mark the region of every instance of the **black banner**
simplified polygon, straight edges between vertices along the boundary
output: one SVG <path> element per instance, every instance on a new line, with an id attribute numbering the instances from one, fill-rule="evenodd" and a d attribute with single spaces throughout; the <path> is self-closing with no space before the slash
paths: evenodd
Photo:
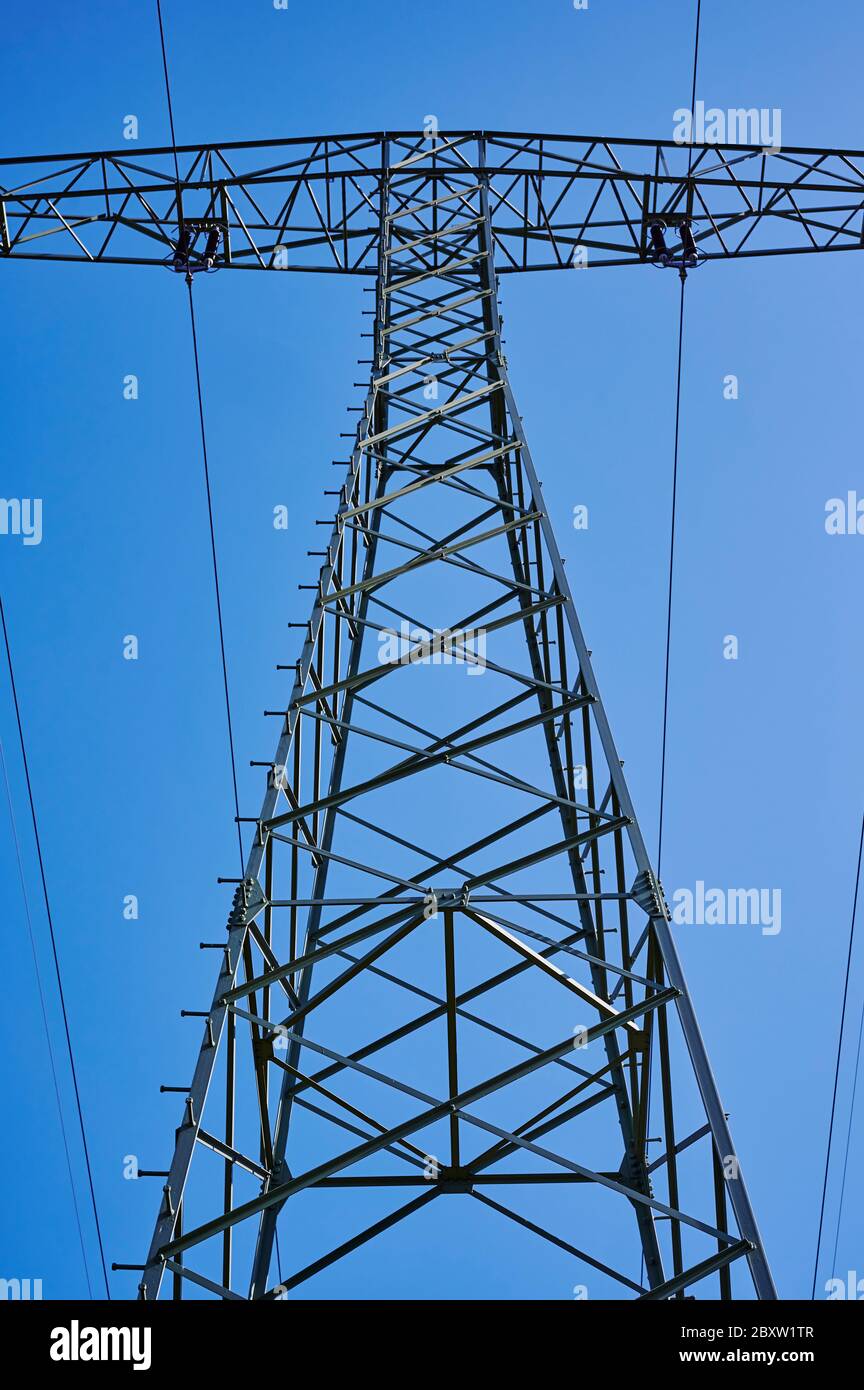
<path id="1" fill-rule="evenodd" d="M 498 1318 L 510 1305 L 444 1302 L 431 1323 L 426 1303 L 412 1315 L 411 1304 L 402 1305 L 398 1325 L 392 1320 L 392 1305 L 368 1302 L 355 1315 L 352 1303 L 274 1302 L 256 1306 L 215 1302 L 29 1302 L 21 1300 L 0 1305 L 0 1324 L 7 1361 L 61 1376 L 101 1369 L 171 1377 L 183 1371 L 248 1375 L 252 1366 L 268 1366 L 272 1374 L 297 1368 L 299 1330 L 314 1331 L 319 1314 L 332 1326 L 334 1311 L 341 1324 L 339 1336 L 324 1341 L 329 1362 L 341 1352 L 351 1358 L 374 1335 L 377 1361 L 390 1350 L 395 1356 L 405 1337 L 422 1338 L 424 1379 L 433 1360 L 451 1360 L 454 1347 L 443 1334 L 444 1318 L 461 1323 L 464 1308 L 472 1317 L 471 1338 L 488 1328 L 495 1340 L 474 1344 L 476 1357 L 510 1357 L 518 1326 L 509 1319 L 502 1333 Z M 860 1310 L 842 1302 L 729 1303 L 675 1300 L 648 1305 L 619 1302 L 528 1305 L 536 1331 L 556 1337 L 556 1358 L 577 1356 L 580 1347 L 608 1357 L 614 1370 L 680 1368 L 759 1366 L 768 1372 L 791 1365 L 813 1367 L 824 1373 L 836 1364 L 854 1365 L 862 1327 Z M 364 1318 L 360 1343 L 352 1327 L 354 1315 Z M 531 1325 L 523 1323 L 528 1351 Z"/>

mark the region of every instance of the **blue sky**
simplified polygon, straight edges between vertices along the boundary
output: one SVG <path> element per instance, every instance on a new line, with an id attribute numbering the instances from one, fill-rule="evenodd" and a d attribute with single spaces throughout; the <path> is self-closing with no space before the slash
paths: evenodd
<path id="1" fill-rule="evenodd" d="M 215 879 L 237 861 L 183 281 L 155 269 L 4 264 L 3 495 L 45 499 L 42 545 L 0 536 L 0 579 L 12 638 L 108 1259 L 143 1260 L 155 1210 L 155 1185 L 122 1180 L 124 1154 L 156 1169 L 167 1161 L 179 1105 L 158 1086 L 187 1082 L 199 1034 L 178 1012 L 210 1000 L 212 958 L 196 948 L 223 925 L 228 901 Z M 688 286 L 663 882 L 668 889 L 705 882 L 783 888 L 783 931 L 765 938 L 754 928 L 686 928 L 678 941 L 782 1296 L 808 1296 L 862 798 L 862 666 L 853 599 L 861 592 L 864 538 L 825 535 L 825 501 L 864 488 L 858 410 L 863 262 L 853 255 L 711 265 Z M 193 6 L 165 0 L 177 133 L 180 142 L 416 127 L 432 112 L 447 126 L 667 138 L 691 91 L 693 0 L 594 0 L 580 13 L 566 0 L 406 6 L 291 0 L 283 13 L 266 0 Z M 656 843 L 678 287 L 674 276 L 633 268 L 582 276 L 505 278 L 502 293 L 511 376 L 645 834 Z M 285 688 L 273 665 L 294 659 L 313 559 L 340 434 L 362 397 L 361 286 L 327 277 L 224 276 L 196 286 L 242 808 L 257 811 L 260 782 L 247 761 L 271 756 L 272 722 L 260 718 Z M 138 115 L 142 147 L 169 141 L 154 3 L 45 3 L 8 14 L 0 80 L 0 155 L 120 147 L 124 116 Z M 8 818 L 0 811 L 0 898 L 5 926 L 5 1006 L 0 1017 L 5 1127 L 0 1183 L 14 1197 L 0 1224 L 1 1274 L 43 1278 L 46 1296 L 86 1295 Z M 859 72 L 864 19 L 852 0 L 705 3 L 697 94 L 709 105 L 782 108 L 784 144 L 861 147 Z M 0 720 L 82 1204 L 84 1187 L 6 678 L 0 679 Z M 426 1295 L 475 1296 L 479 1252 L 455 1259 L 442 1240 L 420 1270 Z M 861 1270 L 864 1206 L 848 1191 L 836 1268 Z M 537 1267 L 537 1297 L 567 1297 L 562 1288 Z M 495 1296 L 512 1297 L 524 1281 L 497 1270 Z M 864 976 L 858 951 L 850 1012 L 858 1021 Z M 332 1297 L 356 1297 L 349 1272 L 327 1285 Z M 400 1296 L 384 1252 L 379 1271 L 381 1291 Z M 851 1070 L 847 1054 L 839 1114 L 844 1139 Z M 122 660 L 124 634 L 140 636 L 140 661 Z M 140 921 L 122 920 L 127 893 L 140 897 Z M 573 506 L 589 506 L 589 530 L 572 530 Z M 739 636 L 739 661 L 723 660 L 723 636 Z M 271 527 L 275 504 L 289 506 L 288 532 Z M 861 1123 L 852 1137 L 851 1172 L 862 1165 Z M 140 399 L 123 400 L 123 377 L 139 376 Z M 723 400 L 726 374 L 739 376 L 740 399 Z M 827 1232 L 832 1245 L 838 1186 L 832 1182 Z M 116 1275 L 114 1295 L 130 1296 L 135 1278 Z M 87 1249 L 95 1279 L 96 1247 L 87 1218 Z"/>

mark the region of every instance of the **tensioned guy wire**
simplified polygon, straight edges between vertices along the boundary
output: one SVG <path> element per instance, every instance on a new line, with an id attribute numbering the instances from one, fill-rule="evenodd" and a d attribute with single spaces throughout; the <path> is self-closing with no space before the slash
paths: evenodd
<path id="1" fill-rule="evenodd" d="M 14 673 L 14 667 L 4 605 L 0 595 L 0 619 L 17 727 L 21 757 L 24 771 L 42 889 L 51 945 L 56 982 L 63 1021 L 66 1045 L 75 1098 L 94 1219 L 107 1300 L 111 1298 L 102 1234 L 91 1164 L 70 1028 L 46 876 L 34 794 L 30 774 L 22 716 Z M 78 1218 L 78 1209 L 76 1200 L 76 1221 Z M 90 1289 L 89 1272 L 86 1280 Z M 52 1071 L 54 1066 L 52 1053 Z M 64 1146 L 66 1141 L 64 1128 Z M 40 983 L 40 999 L 42 994 Z"/>

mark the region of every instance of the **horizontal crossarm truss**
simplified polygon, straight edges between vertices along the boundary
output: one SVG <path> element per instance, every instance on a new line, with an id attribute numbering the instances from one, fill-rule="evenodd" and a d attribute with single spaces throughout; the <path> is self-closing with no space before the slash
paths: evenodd
<path id="1" fill-rule="evenodd" d="M 185 146 L 178 148 L 179 184 L 171 148 L 46 155 L 0 159 L 0 258 L 164 265 L 180 270 L 209 268 L 305 270 L 374 276 L 377 270 L 386 167 L 417 179 L 416 208 L 453 207 L 452 177 L 488 185 L 492 240 L 498 272 L 649 263 L 655 256 L 650 227 L 659 221 L 673 239 L 682 222 L 689 224 L 701 260 L 860 249 L 864 198 L 864 153 L 857 151 L 664 142 L 556 135 L 458 132 L 427 137 L 417 131 Z M 419 232 L 411 240 L 419 262 L 431 242 Z"/>

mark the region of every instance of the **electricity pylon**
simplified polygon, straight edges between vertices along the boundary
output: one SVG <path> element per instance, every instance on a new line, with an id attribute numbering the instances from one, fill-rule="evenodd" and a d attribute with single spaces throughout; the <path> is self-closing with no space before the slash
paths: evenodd
<path id="1" fill-rule="evenodd" d="M 306 630 L 242 881 L 237 886 L 213 995 L 139 1291 L 154 1300 L 168 1271 L 177 1298 L 189 1287 L 223 1298 L 281 1299 L 342 1259 L 352 1258 L 412 1220 L 421 1246 L 429 1231 L 427 1209 L 448 1195 L 477 1205 L 523 1240 L 544 1240 L 569 1256 L 596 1296 L 675 1297 L 696 1286 L 732 1297 L 734 1269 L 748 1269 L 757 1298 L 777 1294 L 679 959 L 666 904 L 637 821 L 508 377 L 499 313 L 498 272 L 633 263 L 689 269 L 710 258 L 860 248 L 864 191 L 855 153 L 671 145 L 469 133 L 432 138 L 396 134 L 183 149 L 179 182 L 169 150 L 16 160 L 24 182 L 0 196 L 4 256 L 166 264 L 187 275 L 224 268 L 325 269 L 372 278 L 371 376 Z M 326 1229 L 340 1234 L 313 1251 L 310 1236 L 321 1210 L 329 1202 Z"/>

